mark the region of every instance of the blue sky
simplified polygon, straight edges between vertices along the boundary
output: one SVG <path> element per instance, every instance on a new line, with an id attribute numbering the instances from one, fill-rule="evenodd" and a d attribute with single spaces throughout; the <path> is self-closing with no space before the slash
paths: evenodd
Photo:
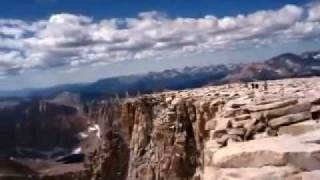
<path id="1" fill-rule="evenodd" d="M 228 16 L 233 16 L 241 13 L 245 14 L 253 12 L 257 10 L 266 9 L 274 9 L 281 8 L 283 5 L 288 4 L 304 5 L 309 1 L 305 0 L 254 0 L 254 4 L 252 0 L 196 0 L 141 0 L 137 1 L 131 0 L 70 0 L 2 0 L 0 8 L 0 17 L 8 18 L 31 19 L 36 19 L 50 17 L 52 14 L 63 13 L 82 14 L 100 19 L 103 18 L 126 17 L 135 17 L 139 12 L 154 11 L 164 12 L 173 17 L 202 17 L 209 14 L 215 15 L 219 17 Z"/>
<path id="2" fill-rule="evenodd" d="M 243 63 L 262 60 L 284 52 L 294 52 L 298 53 L 309 50 L 318 50 L 320 33 L 320 4 L 316 1 L 294 0 L 254 0 L 236 0 L 232 1 L 210 0 L 143 0 L 139 1 L 123 0 L 2 0 L 0 6 L 0 89 L 14 89 L 44 87 L 65 83 L 88 82 L 106 77 L 156 71 L 173 68 L 181 68 L 185 66 L 202 66 L 223 63 Z"/>

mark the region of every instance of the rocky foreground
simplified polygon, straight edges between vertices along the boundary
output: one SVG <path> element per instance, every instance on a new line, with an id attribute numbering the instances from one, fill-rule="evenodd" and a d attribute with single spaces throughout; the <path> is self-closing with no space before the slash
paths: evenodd
<path id="1" fill-rule="evenodd" d="M 102 101 L 87 108 L 85 116 L 95 125 L 88 128 L 88 132 L 95 129 L 93 135 L 82 134 L 86 137 L 79 148 L 85 155 L 84 163 L 53 164 L 43 163 L 26 162 L 30 168 L 22 170 L 36 173 L 28 179 L 91 180 L 235 180 L 311 180 L 320 179 L 320 115 L 320 77 L 299 79 L 288 79 L 264 82 L 231 84 L 220 86 L 214 86 L 182 91 L 171 91 L 141 96 L 136 98 L 128 98 L 124 100 Z M 10 162 L 11 166 L 21 167 Z"/>
<path id="2" fill-rule="evenodd" d="M 251 84 L 234 84 L 208 87 L 190 90 L 167 92 L 143 96 L 138 98 L 128 99 L 124 102 L 99 104 L 88 114 L 99 123 L 102 134 L 95 144 L 95 148 L 91 149 L 85 166 L 91 179 L 130 180 L 222 180 L 236 179 L 251 180 L 268 179 L 277 180 L 320 179 L 320 125 L 318 121 L 320 117 L 320 77 L 300 79 L 288 79 L 264 82 L 258 82 L 253 90 Z"/>

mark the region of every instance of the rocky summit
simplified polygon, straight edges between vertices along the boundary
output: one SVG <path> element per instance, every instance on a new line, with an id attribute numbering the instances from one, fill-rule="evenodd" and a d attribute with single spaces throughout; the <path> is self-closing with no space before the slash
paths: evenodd
<path id="1" fill-rule="evenodd" d="M 85 165 L 90 179 L 132 180 L 236 180 L 280 180 L 284 179 L 291 180 L 301 179 L 306 180 L 320 179 L 320 126 L 318 122 L 320 115 L 320 78 L 289 79 L 261 82 L 231 84 L 188 90 L 163 92 L 109 103 L 101 103 L 91 108 L 89 115 L 98 121 L 101 131 L 101 137 L 96 141 L 95 146 L 89 151 Z"/>
<path id="2" fill-rule="evenodd" d="M 22 174 L 28 174 L 29 179 L 92 180 L 238 180 L 311 180 L 320 179 L 320 117 L 320 77 L 288 79 L 247 83 L 238 83 L 184 90 L 180 91 L 169 91 L 140 96 L 132 98 L 105 100 L 86 105 L 81 115 L 90 125 L 86 131 L 79 132 L 83 139 L 78 150 L 73 154 L 60 158 L 56 161 L 25 160 L 5 161 L 1 163 L 7 168 L 6 173 L 18 171 Z M 85 160 L 79 161 L 83 154 Z"/>

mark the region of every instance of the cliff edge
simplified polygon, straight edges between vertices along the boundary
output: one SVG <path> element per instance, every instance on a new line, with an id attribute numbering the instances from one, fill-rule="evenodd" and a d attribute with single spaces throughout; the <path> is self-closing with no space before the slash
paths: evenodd
<path id="1" fill-rule="evenodd" d="M 320 78 L 289 79 L 242 84 L 231 84 L 220 86 L 213 86 L 190 90 L 163 92 L 110 103 L 100 103 L 91 108 L 89 115 L 100 125 L 101 135 L 87 153 L 89 154 L 85 165 L 92 179 L 133 180 L 180 180 L 259 179 L 308 179 L 320 178 L 320 144 L 320 127 L 318 121 L 320 117 Z"/>

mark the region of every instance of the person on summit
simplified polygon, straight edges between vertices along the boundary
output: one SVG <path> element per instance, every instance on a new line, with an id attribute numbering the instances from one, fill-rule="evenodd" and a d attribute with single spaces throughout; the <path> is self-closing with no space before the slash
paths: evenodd
<path id="1" fill-rule="evenodd" d="M 251 89 L 255 89 L 255 84 L 253 83 L 251 83 Z"/>
<path id="2" fill-rule="evenodd" d="M 266 91 L 268 90 L 268 85 L 267 81 L 264 81 L 263 87 L 265 92 Z"/>

